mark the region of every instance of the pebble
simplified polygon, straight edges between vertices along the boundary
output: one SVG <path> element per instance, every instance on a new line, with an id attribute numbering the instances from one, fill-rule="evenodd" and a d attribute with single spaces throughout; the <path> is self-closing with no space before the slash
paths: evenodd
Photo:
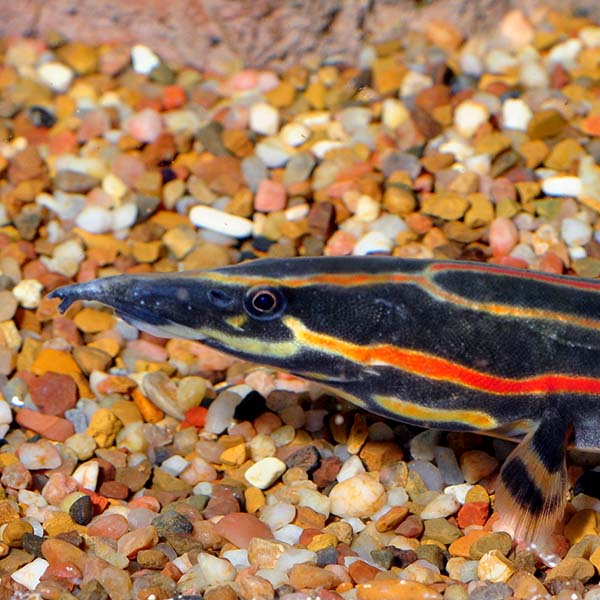
<path id="1" fill-rule="evenodd" d="M 472 137 L 480 126 L 489 120 L 489 112 L 487 106 L 481 103 L 471 100 L 465 100 L 456 107 L 454 115 L 454 123 L 459 134 L 467 138 Z"/>
<path id="2" fill-rule="evenodd" d="M 131 58 L 133 69 L 138 73 L 145 75 L 151 74 L 152 70 L 159 66 L 160 62 L 160 58 L 148 47 L 144 45 L 138 44 L 132 47 L 131 52 Z"/>
<path id="3" fill-rule="evenodd" d="M 386 496 L 385 488 L 368 474 L 365 473 L 357 475 L 335 485 L 331 490 L 329 496 L 331 503 L 331 512 L 341 517 L 356 517 L 360 518 L 376 512 L 384 506 Z"/>
<path id="4" fill-rule="evenodd" d="M 189 218 L 195 226 L 205 228 L 212 231 L 240 239 L 245 238 L 251 235 L 253 230 L 253 223 L 248 219 L 229 214 L 220 210 L 207 206 L 197 205 L 192 208 L 189 214 Z"/>
<path id="5" fill-rule="evenodd" d="M 249 110 L 249 124 L 251 129 L 256 133 L 267 136 L 275 135 L 279 128 L 279 123 L 280 119 L 278 110 L 274 107 L 266 103 L 258 103 L 252 105 Z"/>
<path id="6" fill-rule="evenodd" d="M 275 457 L 267 457 L 260 460 L 247 469 L 244 476 L 247 482 L 259 489 L 268 489 L 286 470 L 286 463 Z"/>
<path id="7" fill-rule="evenodd" d="M 17 570 L 11 574 L 11 579 L 17 583 L 25 587 L 30 591 L 34 591 L 40 582 L 41 577 L 49 566 L 48 562 L 42 558 L 35 558 L 34 560 Z"/>
<path id="8" fill-rule="evenodd" d="M 58 93 L 65 93 L 69 89 L 74 77 L 74 73 L 69 67 L 62 63 L 54 61 L 50 61 L 43 64 L 38 67 L 37 72 L 38 77 L 42 83 L 49 87 L 54 91 Z"/>

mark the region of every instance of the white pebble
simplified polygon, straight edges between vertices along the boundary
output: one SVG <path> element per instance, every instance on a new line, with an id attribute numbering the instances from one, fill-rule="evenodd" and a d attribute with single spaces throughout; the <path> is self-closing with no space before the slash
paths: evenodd
<path id="1" fill-rule="evenodd" d="M 192 208 L 189 214 L 189 218 L 195 226 L 204 228 L 239 239 L 248 237 L 252 234 L 253 228 L 253 223 L 248 219 L 227 213 L 208 206 L 198 205 Z"/>
<path id="2" fill-rule="evenodd" d="M 12 423 L 13 419 L 12 412 L 10 406 L 4 399 L 0 399 L 0 424 L 5 425 L 3 424 L 8 424 Z"/>
<path id="3" fill-rule="evenodd" d="M 591 240 L 593 231 L 589 223 L 577 218 L 565 218 L 561 224 L 561 236 L 565 243 L 570 246 L 584 246 Z"/>
<path id="4" fill-rule="evenodd" d="M 259 134 L 268 136 L 276 134 L 279 128 L 279 113 L 276 108 L 266 103 L 258 103 L 251 106 L 249 110 L 249 125 L 252 130 Z"/>
<path id="5" fill-rule="evenodd" d="M 577 58 L 582 49 L 583 45 L 581 41 L 575 38 L 573 38 L 552 47 L 547 58 L 550 65 L 558 64 L 562 65 L 567 70 L 571 70 L 577 67 Z"/>
<path id="6" fill-rule="evenodd" d="M 433 85 L 433 81 L 431 77 L 418 72 L 418 71 L 409 70 L 403 78 L 400 90 L 400 97 L 404 98 L 415 95 Z"/>
<path id="7" fill-rule="evenodd" d="M 76 225 L 82 229 L 90 233 L 99 234 L 111 231 L 113 227 L 113 216 L 110 210 L 99 206 L 87 206 L 78 214 L 75 220 Z"/>
<path id="8" fill-rule="evenodd" d="M 12 580 L 32 591 L 34 591 L 37 586 L 40 582 L 40 578 L 45 572 L 49 566 L 49 562 L 41 558 L 35 558 L 33 561 L 20 568 L 11 575 Z"/>
<path id="9" fill-rule="evenodd" d="M 336 478 L 338 482 L 342 482 L 355 476 L 366 472 L 366 470 L 360 458 L 356 455 L 353 455 L 345 461 L 339 471 Z"/>
<path id="10" fill-rule="evenodd" d="M 274 531 L 274 536 L 276 540 L 292 545 L 298 544 L 301 536 L 305 529 L 293 524 L 288 524 Z"/>
<path id="11" fill-rule="evenodd" d="M 245 473 L 245 479 L 252 485 L 260 489 L 266 489 L 272 485 L 286 470 L 286 466 L 284 462 L 275 457 L 267 457 L 257 462 L 248 469 Z"/>
<path id="12" fill-rule="evenodd" d="M 434 458 L 434 449 L 440 438 L 440 432 L 436 430 L 426 430 L 413 437 L 410 443 L 410 453 L 414 460 L 419 459 L 427 461 L 432 461 Z"/>
<path id="13" fill-rule="evenodd" d="M 133 47 L 131 51 L 131 58 L 134 71 L 141 74 L 147 75 L 160 64 L 160 59 L 149 47 L 139 44 Z"/>
<path id="14" fill-rule="evenodd" d="M 235 549 L 233 550 L 228 550 L 222 553 L 221 557 L 225 560 L 229 561 L 236 569 L 242 569 L 250 567 L 250 564 L 248 560 L 248 553 L 247 549 Z"/>
<path id="15" fill-rule="evenodd" d="M 265 568 L 261 569 L 258 569 L 255 574 L 258 577 L 266 580 L 271 583 L 271 586 L 275 589 L 279 588 L 289 583 L 287 572 L 274 568 Z M 290 594 L 286 594 L 279 597 L 285 597 L 291 600 Z"/>
<path id="16" fill-rule="evenodd" d="M 56 172 L 65 171 L 75 171 L 75 172 L 89 175 L 98 179 L 102 179 L 107 171 L 107 167 L 103 160 L 97 158 L 81 157 L 68 154 L 58 155 L 54 163 L 54 168 Z"/>
<path id="17" fill-rule="evenodd" d="M 519 73 L 519 82 L 526 88 L 540 88 L 547 87 L 549 83 L 549 77 L 543 65 L 542 66 L 538 60 L 528 60 L 522 63 Z"/>
<path id="18" fill-rule="evenodd" d="M 79 483 L 80 487 L 95 491 L 97 485 L 99 473 L 99 465 L 97 461 L 91 460 L 93 461 L 88 461 L 78 466 L 72 474 L 71 476 Z"/>
<path id="19" fill-rule="evenodd" d="M 110 196 L 118 200 L 122 199 L 128 191 L 127 185 L 117 176 L 113 173 L 107 173 L 104 177 L 102 181 L 102 189 Z"/>
<path id="20" fill-rule="evenodd" d="M 310 139 L 311 135 L 310 129 L 301 123 L 291 122 L 284 125 L 281 129 L 279 135 L 282 141 L 290 146 L 295 147 L 302 145 Z"/>
<path id="21" fill-rule="evenodd" d="M 277 137 L 269 137 L 260 141 L 255 147 L 255 155 L 260 158 L 265 165 L 270 168 L 277 168 L 285 166 L 294 152 L 294 148 L 290 145 L 286 144 L 283 140 Z"/>
<path id="22" fill-rule="evenodd" d="M 69 67 L 62 63 L 52 61 L 38 66 L 37 73 L 38 77 L 42 83 L 58 93 L 63 93 L 68 90 L 74 77 L 74 73 Z"/>
<path id="23" fill-rule="evenodd" d="M 410 113 L 405 104 L 399 100 L 392 98 L 386 98 L 382 104 L 382 114 L 381 118 L 383 125 L 393 130 L 397 128 L 407 121 L 410 117 Z"/>
<path id="24" fill-rule="evenodd" d="M 422 519 L 444 518 L 453 514 L 459 509 L 461 505 L 453 495 L 441 494 L 427 504 L 420 515 Z"/>
<path id="25" fill-rule="evenodd" d="M 55 446 L 46 440 L 41 440 L 35 443 L 25 443 L 20 446 L 17 453 L 20 462 L 29 470 L 48 469 L 56 469 L 62 465 L 62 460 L 58 451 Z"/>
<path id="26" fill-rule="evenodd" d="M 575 176 L 567 176 L 558 175 L 548 177 L 542 181 L 542 191 L 549 196 L 569 196 L 576 197 L 581 194 L 582 186 L 582 182 L 580 178 Z"/>
<path id="27" fill-rule="evenodd" d="M 189 463 L 186 459 L 179 455 L 173 455 L 161 463 L 160 468 L 170 474 L 176 477 L 186 469 Z"/>
<path id="28" fill-rule="evenodd" d="M 385 234 L 379 231 L 371 231 L 360 238 L 355 245 L 352 254 L 361 256 L 373 253 L 388 253 L 392 250 L 393 243 Z"/>
<path id="29" fill-rule="evenodd" d="M 313 489 L 305 488 L 300 488 L 295 491 L 298 499 L 298 506 L 302 506 L 310 508 L 315 511 L 328 517 L 330 513 L 331 501 L 329 497 Z"/>
<path id="30" fill-rule="evenodd" d="M 317 554 L 313 551 L 301 548 L 288 548 L 277 558 L 276 568 L 281 570 L 287 573 L 294 565 L 307 562 L 311 563 L 316 562 Z"/>
<path id="31" fill-rule="evenodd" d="M 342 517 L 367 517 L 381 508 L 386 503 L 386 494 L 385 489 L 381 483 L 365 472 L 335 485 L 331 490 L 329 497 L 331 504 L 331 512 L 336 515 Z"/>
<path id="32" fill-rule="evenodd" d="M 503 124 L 505 128 L 522 131 L 526 131 L 533 114 L 529 107 L 523 100 L 518 98 L 514 99 L 510 98 L 505 101 L 502 107 Z"/>
<path id="33" fill-rule="evenodd" d="M 311 146 L 312 153 L 320 159 L 323 159 L 327 153 L 331 150 L 343 147 L 344 145 L 342 142 L 334 140 L 320 140 Z"/>
<path id="34" fill-rule="evenodd" d="M 379 217 L 381 204 L 371 197 L 363 193 L 357 200 L 355 212 L 356 217 L 363 222 L 370 223 Z"/>
<path id="35" fill-rule="evenodd" d="M 226 560 L 214 556 L 205 552 L 198 554 L 197 565 L 206 578 L 208 586 L 215 586 L 227 581 L 233 581 L 237 573 L 234 567 Z"/>
<path id="36" fill-rule="evenodd" d="M 137 205 L 133 202 L 128 202 L 116 207 L 112 212 L 112 229 L 116 231 L 129 228 L 135 224 L 138 214 L 138 210 Z"/>
<path id="37" fill-rule="evenodd" d="M 398 506 L 403 506 L 410 500 L 404 487 L 395 487 L 388 490 L 387 498 L 387 502 L 391 507 Z"/>
<path id="38" fill-rule="evenodd" d="M 489 119 L 489 112 L 486 106 L 483 104 L 469 99 L 462 102 L 457 106 L 454 115 L 454 123 L 459 134 L 466 138 L 472 137 L 479 127 Z"/>
<path id="39" fill-rule="evenodd" d="M 17 284 L 13 289 L 12 292 L 16 299 L 18 300 L 19 304 L 25 308 L 37 308 L 41 301 L 41 294 L 43 286 L 39 281 L 32 279 L 24 279 Z"/>
<path id="40" fill-rule="evenodd" d="M 464 504 L 466 501 L 466 497 L 469 491 L 473 488 L 473 484 L 463 483 L 462 484 L 452 485 L 447 487 L 443 489 L 444 494 L 454 496 L 460 504 Z"/>
<path id="41" fill-rule="evenodd" d="M 284 211 L 285 217 L 287 221 L 298 221 L 308 216 L 310 211 L 310 207 L 307 203 L 302 203 L 289 208 Z"/>
<path id="42" fill-rule="evenodd" d="M 291 523 L 295 517 L 296 513 L 296 510 L 292 504 L 285 502 L 276 502 L 273 504 L 267 505 L 262 508 L 260 515 L 260 520 L 269 526 L 274 531 L 283 527 Z"/>
<path id="43" fill-rule="evenodd" d="M 581 40 L 585 46 L 593 48 L 600 47 L 600 27 L 594 26 L 590 26 L 580 29 L 578 35 Z"/>

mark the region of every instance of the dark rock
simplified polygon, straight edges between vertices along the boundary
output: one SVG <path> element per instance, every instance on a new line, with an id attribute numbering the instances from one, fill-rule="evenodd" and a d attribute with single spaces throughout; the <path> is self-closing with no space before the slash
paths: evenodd
<path id="1" fill-rule="evenodd" d="M 324 567 L 329 564 L 337 564 L 337 562 L 339 555 L 338 551 L 333 547 L 329 546 L 316 552 L 316 564 L 320 567 Z"/>
<path id="2" fill-rule="evenodd" d="M 43 558 L 41 550 L 41 546 L 44 540 L 43 536 L 38 536 L 32 533 L 24 533 L 22 540 L 22 546 L 24 551 L 27 552 L 37 558 Z"/>
<path id="3" fill-rule="evenodd" d="M 512 589 L 504 583 L 499 582 L 497 583 L 493 583 L 476 589 L 471 592 L 468 597 L 468 600 L 503 600 L 506 598 L 512 597 Z"/>
<path id="4" fill-rule="evenodd" d="M 250 391 L 236 407 L 234 411 L 234 419 L 241 421 L 252 421 L 262 414 L 266 411 L 266 400 L 261 394 L 255 391 Z M 253 243 L 258 240 L 254 240 Z"/>
<path id="5" fill-rule="evenodd" d="M 193 529 L 192 523 L 184 516 L 173 510 L 167 510 L 152 521 L 152 525 L 156 528 L 159 535 L 163 537 L 170 533 L 177 534 L 190 534 Z"/>
<path id="6" fill-rule="evenodd" d="M 304 470 L 305 472 L 310 473 L 316 469 L 320 463 L 320 456 L 317 450 L 313 445 L 309 445 L 302 448 L 293 453 L 286 458 L 285 463 L 287 468 L 298 467 Z"/>
<path id="7" fill-rule="evenodd" d="M 82 525 L 86 525 L 90 522 L 94 515 L 93 510 L 93 505 L 90 496 L 84 495 L 76 500 L 69 509 L 69 514 L 75 523 Z"/>
<path id="8" fill-rule="evenodd" d="M 92 579 L 81 585 L 79 593 L 77 595 L 78 600 L 108 600 L 109 596 L 104 587 L 95 579 Z"/>

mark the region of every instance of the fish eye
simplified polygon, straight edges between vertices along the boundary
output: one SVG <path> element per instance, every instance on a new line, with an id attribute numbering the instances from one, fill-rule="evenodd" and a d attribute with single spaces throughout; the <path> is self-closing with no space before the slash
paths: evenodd
<path id="1" fill-rule="evenodd" d="M 251 317 L 261 320 L 267 320 L 274 319 L 280 316 L 284 310 L 286 305 L 285 298 L 279 289 L 268 287 L 258 287 L 250 289 L 245 298 L 244 305 L 245 310 Z"/>

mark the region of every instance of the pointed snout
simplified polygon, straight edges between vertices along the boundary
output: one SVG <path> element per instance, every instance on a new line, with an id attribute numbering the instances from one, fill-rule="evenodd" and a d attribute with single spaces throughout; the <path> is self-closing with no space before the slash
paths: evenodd
<path id="1" fill-rule="evenodd" d="M 224 311 L 232 308 L 235 303 L 233 294 L 211 284 L 210 279 L 200 274 L 193 276 L 175 273 L 161 274 L 120 275 L 62 287 L 50 293 L 48 297 L 61 299 L 59 310 L 66 311 L 74 302 L 79 300 L 99 302 L 113 308 L 116 314 L 141 329 L 159 335 L 171 337 L 176 336 L 197 339 L 203 336 L 201 329 L 217 319 L 221 319 Z"/>

